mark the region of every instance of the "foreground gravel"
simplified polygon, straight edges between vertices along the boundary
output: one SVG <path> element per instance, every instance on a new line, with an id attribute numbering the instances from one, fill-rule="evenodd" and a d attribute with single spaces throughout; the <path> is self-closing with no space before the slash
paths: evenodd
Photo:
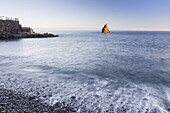
<path id="1" fill-rule="evenodd" d="M 0 89 L 0 112 L 3 113 L 70 113 L 75 112 L 73 108 L 64 106 L 63 105 L 62 103 L 58 103 L 53 106 L 51 106 L 47 104 L 42 102 L 41 99 L 35 96 L 31 96 L 26 94 L 24 94 L 20 92 L 15 92 L 11 90 L 4 89 Z"/>

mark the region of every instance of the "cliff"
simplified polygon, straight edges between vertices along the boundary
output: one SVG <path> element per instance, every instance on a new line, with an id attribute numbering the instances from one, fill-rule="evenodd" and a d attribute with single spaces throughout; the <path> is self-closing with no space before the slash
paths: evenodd
<path id="1" fill-rule="evenodd" d="M 58 37 L 58 35 L 49 34 L 47 33 L 43 34 L 35 33 L 32 28 L 28 27 L 22 27 L 19 23 L 19 21 L 11 20 L 0 20 L 0 39 L 9 39 L 24 38 L 34 38 L 49 37 Z"/>
<path id="2" fill-rule="evenodd" d="M 21 31 L 22 33 L 22 28 L 20 24 L 19 25 L 19 21 L 7 20 L 0 20 L 0 37 L 3 38 L 9 38 L 20 37 Z"/>

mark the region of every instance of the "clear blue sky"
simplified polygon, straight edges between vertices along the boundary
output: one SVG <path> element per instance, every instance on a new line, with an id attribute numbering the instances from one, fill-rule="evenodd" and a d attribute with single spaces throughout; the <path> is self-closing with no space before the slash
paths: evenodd
<path id="1" fill-rule="evenodd" d="M 110 30 L 170 30 L 170 0 L 0 0 L 0 16 L 17 17 L 20 19 L 20 23 L 25 26 L 29 26 L 33 27 L 36 31 L 43 30 L 100 30 L 103 25 L 107 23 L 110 25 Z"/>

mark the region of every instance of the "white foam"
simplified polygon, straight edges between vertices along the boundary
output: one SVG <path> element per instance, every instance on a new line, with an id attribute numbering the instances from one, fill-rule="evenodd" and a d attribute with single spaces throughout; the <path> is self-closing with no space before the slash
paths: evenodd
<path id="1" fill-rule="evenodd" d="M 81 112 L 85 110 L 86 111 L 104 112 L 108 111 L 113 112 L 126 112 L 128 113 L 140 111 L 143 112 L 151 112 L 155 110 L 166 113 L 168 113 L 165 108 L 164 101 L 163 103 L 162 96 L 164 95 L 160 95 L 159 90 L 156 89 L 145 84 L 141 85 L 142 84 L 139 85 L 129 82 L 125 84 L 120 84 L 120 86 L 117 85 L 120 83 L 110 80 L 106 79 L 102 79 L 94 76 L 73 76 L 73 77 L 68 75 L 64 76 L 52 76 L 49 78 L 43 77 L 39 78 L 38 76 L 33 79 L 30 80 L 30 77 L 27 78 L 22 76 L 18 77 L 15 75 L 16 76 L 4 77 L 2 81 L 1 79 L 1 84 L 5 84 L 5 87 L 9 89 L 13 86 L 12 89 L 16 89 L 22 91 L 27 92 L 32 95 L 36 95 L 37 93 L 35 92 L 39 92 L 42 99 L 43 100 L 48 103 L 52 105 L 53 105 L 57 102 L 61 102 L 63 101 L 75 107 L 79 108 L 78 111 Z M 169 94 L 169 88 L 166 89 L 166 94 L 168 102 L 169 102 L 170 98 Z M 71 97 L 76 95 L 76 101 L 72 101 Z M 10 83 L 9 81 L 10 78 Z M 52 95 L 50 96 L 47 95 Z"/>

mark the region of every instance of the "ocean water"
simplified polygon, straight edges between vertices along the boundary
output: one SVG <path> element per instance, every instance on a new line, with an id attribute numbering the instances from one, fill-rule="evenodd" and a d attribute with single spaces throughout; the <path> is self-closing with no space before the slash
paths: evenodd
<path id="1" fill-rule="evenodd" d="M 126 113 L 169 113 L 166 107 L 170 107 L 170 32 L 119 31 L 114 31 L 109 34 L 105 34 L 94 31 L 73 31 L 61 32 L 55 32 L 60 35 L 60 37 L 54 38 L 30 39 L 11 40 L 7 41 L 4 40 L 0 41 L 0 87 L 17 91 L 25 92 L 31 95 L 38 95 L 43 101 L 53 106 L 57 102 L 64 102 L 75 109 L 79 113 L 87 112 L 92 113 L 103 113 L 107 112 Z M 76 99 L 71 99 L 72 95 L 76 97 Z"/>

